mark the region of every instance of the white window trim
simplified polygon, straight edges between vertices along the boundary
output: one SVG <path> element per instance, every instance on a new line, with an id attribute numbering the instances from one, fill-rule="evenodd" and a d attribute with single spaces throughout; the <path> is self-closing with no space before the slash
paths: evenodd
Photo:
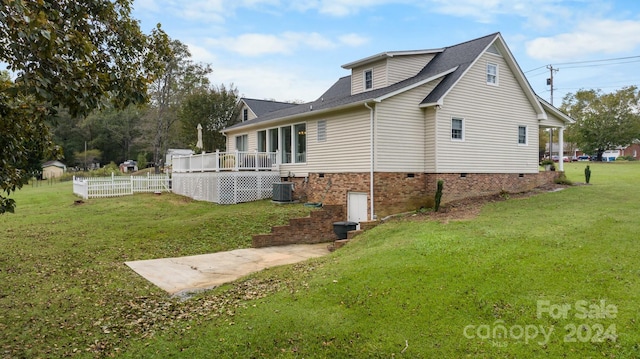
<path id="1" fill-rule="evenodd" d="M 370 91 L 374 89 L 374 85 L 373 68 L 369 68 L 371 69 L 367 69 L 363 70 L 363 90 L 366 91 Z M 367 88 L 366 85 L 367 79 L 366 81 L 366 76 L 367 72 L 370 72 L 371 74 L 371 88 Z"/>
<path id="2" fill-rule="evenodd" d="M 485 71 L 485 80 L 487 84 L 488 85 L 495 86 L 499 86 L 499 66 L 497 63 L 489 62 L 489 60 L 486 64 Z M 495 66 L 496 71 L 495 74 L 495 83 L 493 82 L 489 82 L 487 78 L 489 74 L 489 67 L 490 65 Z"/>
<path id="3" fill-rule="evenodd" d="M 241 152 L 245 151 L 249 151 L 248 144 L 249 146 L 249 134 L 247 133 L 243 133 L 235 135 L 235 144 L 234 144 L 236 152 L 237 151 L 241 151 Z M 246 144 L 247 148 L 246 150 L 242 150 L 238 148 L 238 138 L 246 136 Z"/>
<path id="4" fill-rule="evenodd" d="M 275 127 L 271 127 L 255 131 L 257 137 L 257 132 L 266 131 L 266 148 L 268 152 L 271 147 L 271 139 L 269 135 L 269 130 L 273 129 L 277 130 L 278 138 L 277 148 L 282 157 L 283 149 L 282 144 L 283 146 L 282 129 L 284 127 L 291 127 L 291 147 L 292 151 L 291 155 L 292 159 L 292 162 L 282 162 L 281 165 L 293 165 L 306 164 L 306 161 L 308 153 L 308 142 L 309 144 L 308 128 L 309 124 L 306 122 L 295 122 L 297 123 L 284 124 L 281 126 Z M 295 162 L 295 141 L 294 136 L 298 135 L 294 131 L 296 125 L 301 125 L 299 124 L 304 124 L 306 133 L 305 140 L 305 162 Z"/>
<path id="5" fill-rule="evenodd" d="M 453 142 L 464 142 L 465 140 L 466 135 L 465 126 L 465 119 L 461 117 L 456 117 L 452 116 L 450 120 L 449 133 L 450 140 Z M 460 120 L 462 125 L 462 137 L 458 139 L 459 138 L 453 138 L 453 132 L 452 134 L 453 126 L 453 120 Z"/>
<path id="6" fill-rule="evenodd" d="M 528 126 L 526 125 L 518 125 L 517 130 L 517 140 L 518 146 L 528 146 L 529 135 L 528 130 Z M 520 132 L 519 132 L 521 127 L 524 127 L 525 129 L 525 143 L 520 143 Z"/>

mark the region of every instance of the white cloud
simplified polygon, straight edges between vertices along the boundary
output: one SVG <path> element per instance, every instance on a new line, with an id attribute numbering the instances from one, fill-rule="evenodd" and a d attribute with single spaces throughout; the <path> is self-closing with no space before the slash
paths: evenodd
<path id="1" fill-rule="evenodd" d="M 339 41 L 344 44 L 353 47 L 357 47 L 365 44 L 369 42 L 371 40 L 370 39 L 354 33 L 349 33 L 351 34 L 346 34 L 339 37 Z"/>
<path id="2" fill-rule="evenodd" d="M 316 32 L 285 32 L 280 34 L 267 34 L 253 33 L 243 34 L 236 37 L 211 38 L 206 41 L 207 45 L 219 48 L 245 56 L 253 57 L 272 54 L 291 54 L 296 50 L 302 47 L 315 50 L 325 50 L 334 49 L 341 45 L 345 45 L 353 47 L 361 45 L 367 42 L 367 39 L 356 34 L 348 34 L 340 36 L 335 40 L 328 38 L 323 35 Z"/>
<path id="3" fill-rule="evenodd" d="M 285 68 L 269 65 L 246 65 L 242 67 L 228 66 L 221 64 L 214 64 L 214 71 L 211 77 L 212 83 L 234 84 L 239 90 L 242 96 L 261 99 L 275 99 L 279 101 L 312 101 L 319 97 L 335 80 L 334 78 L 316 78 L 310 77 L 308 72 L 303 68 Z"/>
<path id="4" fill-rule="evenodd" d="M 498 16 L 516 16 L 526 19 L 529 26 L 538 30 L 550 27 L 559 21 L 565 20 L 570 17 L 576 9 L 563 4 L 563 0 L 459 0 L 455 1 L 445 0 L 430 0 L 434 5 L 434 11 L 443 14 L 460 17 L 470 18 L 482 23 L 495 23 Z M 586 7 L 591 0 L 585 0 Z"/>
<path id="5" fill-rule="evenodd" d="M 573 32 L 565 33 L 550 37 L 541 37 L 526 43 L 527 54 L 533 58 L 544 60 L 555 60 L 582 59 L 593 54 L 611 54 L 632 51 L 640 45 L 640 21 L 591 20 L 586 21 Z"/>
<path id="6" fill-rule="evenodd" d="M 411 3 L 420 4 L 425 1 L 407 0 L 305 0 L 300 0 L 291 5 L 292 8 L 299 11 L 315 10 L 322 14 L 337 17 L 343 17 L 356 14 L 363 9 L 374 7 L 387 4 L 409 4 Z"/>
<path id="7" fill-rule="evenodd" d="M 218 57 L 214 54 L 204 47 L 203 47 L 189 43 L 185 45 L 187 45 L 191 54 L 191 57 L 194 62 L 209 63 L 216 61 Z"/>

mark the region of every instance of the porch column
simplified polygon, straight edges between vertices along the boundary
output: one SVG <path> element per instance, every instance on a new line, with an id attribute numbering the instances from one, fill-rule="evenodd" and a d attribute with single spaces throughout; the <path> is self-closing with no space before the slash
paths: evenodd
<path id="1" fill-rule="evenodd" d="M 558 130 L 558 135 L 559 147 L 558 151 L 559 155 L 559 171 L 564 171 L 564 160 L 563 162 L 564 154 L 564 148 L 563 135 L 564 127 L 559 127 Z"/>

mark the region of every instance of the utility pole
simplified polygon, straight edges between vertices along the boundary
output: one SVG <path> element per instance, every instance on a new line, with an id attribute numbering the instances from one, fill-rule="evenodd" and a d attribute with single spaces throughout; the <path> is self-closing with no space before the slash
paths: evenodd
<path id="1" fill-rule="evenodd" d="M 553 105 L 554 99 L 553 95 L 554 87 L 554 73 L 559 71 L 559 69 L 554 68 L 551 64 L 546 67 L 550 70 L 550 76 L 547 80 L 547 85 L 550 86 L 550 104 Z M 553 128 L 549 128 L 549 159 L 552 159 L 553 133 Z M 562 161 L 562 158 L 558 159 Z"/>
<path id="2" fill-rule="evenodd" d="M 550 71 L 550 78 L 547 79 L 547 85 L 550 86 L 550 102 L 552 106 L 554 101 L 553 95 L 554 87 L 554 73 L 559 71 L 559 69 L 553 67 L 553 65 L 548 65 L 547 67 Z"/>

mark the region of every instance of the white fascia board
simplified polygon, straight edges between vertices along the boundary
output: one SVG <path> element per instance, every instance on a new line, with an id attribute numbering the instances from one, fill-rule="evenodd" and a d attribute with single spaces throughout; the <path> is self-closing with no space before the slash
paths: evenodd
<path id="1" fill-rule="evenodd" d="M 514 72 L 516 79 L 531 104 L 536 110 L 539 116 L 541 115 L 546 117 L 544 110 L 536 95 L 510 50 L 507 46 L 501 34 L 498 34 L 496 38 L 489 46 L 497 42 L 498 48 L 502 53 L 503 57 L 512 71 Z"/>
<path id="2" fill-rule="evenodd" d="M 356 67 L 361 66 L 377 61 L 381 59 L 386 58 L 397 56 L 418 55 L 428 54 L 433 53 L 438 53 L 444 51 L 444 48 L 437 49 L 420 50 L 400 51 L 392 51 L 379 53 L 368 57 L 345 64 L 340 67 L 347 69 L 352 69 Z"/>
<path id="3" fill-rule="evenodd" d="M 569 116 L 565 114 L 554 106 L 550 104 L 538 96 L 536 95 L 537 100 L 538 99 L 539 103 L 543 108 L 545 110 L 544 119 L 547 119 L 546 112 L 548 112 L 552 114 L 560 119 L 567 124 L 575 123 L 575 120 L 573 119 Z"/>
<path id="4" fill-rule="evenodd" d="M 374 101 L 379 102 L 402 93 L 423 85 L 445 76 L 455 71 L 459 67 L 457 66 L 455 67 L 443 72 L 430 77 L 392 92 L 379 97 L 374 99 Z"/>
<path id="5" fill-rule="evenodd" d="M 444 99 L 442 98 L 441 97 L 438 101 L 430 103 L 427 103 L 419 105 L 419 108 L 426 108 L 436 106 L 444 106 Z"/>

